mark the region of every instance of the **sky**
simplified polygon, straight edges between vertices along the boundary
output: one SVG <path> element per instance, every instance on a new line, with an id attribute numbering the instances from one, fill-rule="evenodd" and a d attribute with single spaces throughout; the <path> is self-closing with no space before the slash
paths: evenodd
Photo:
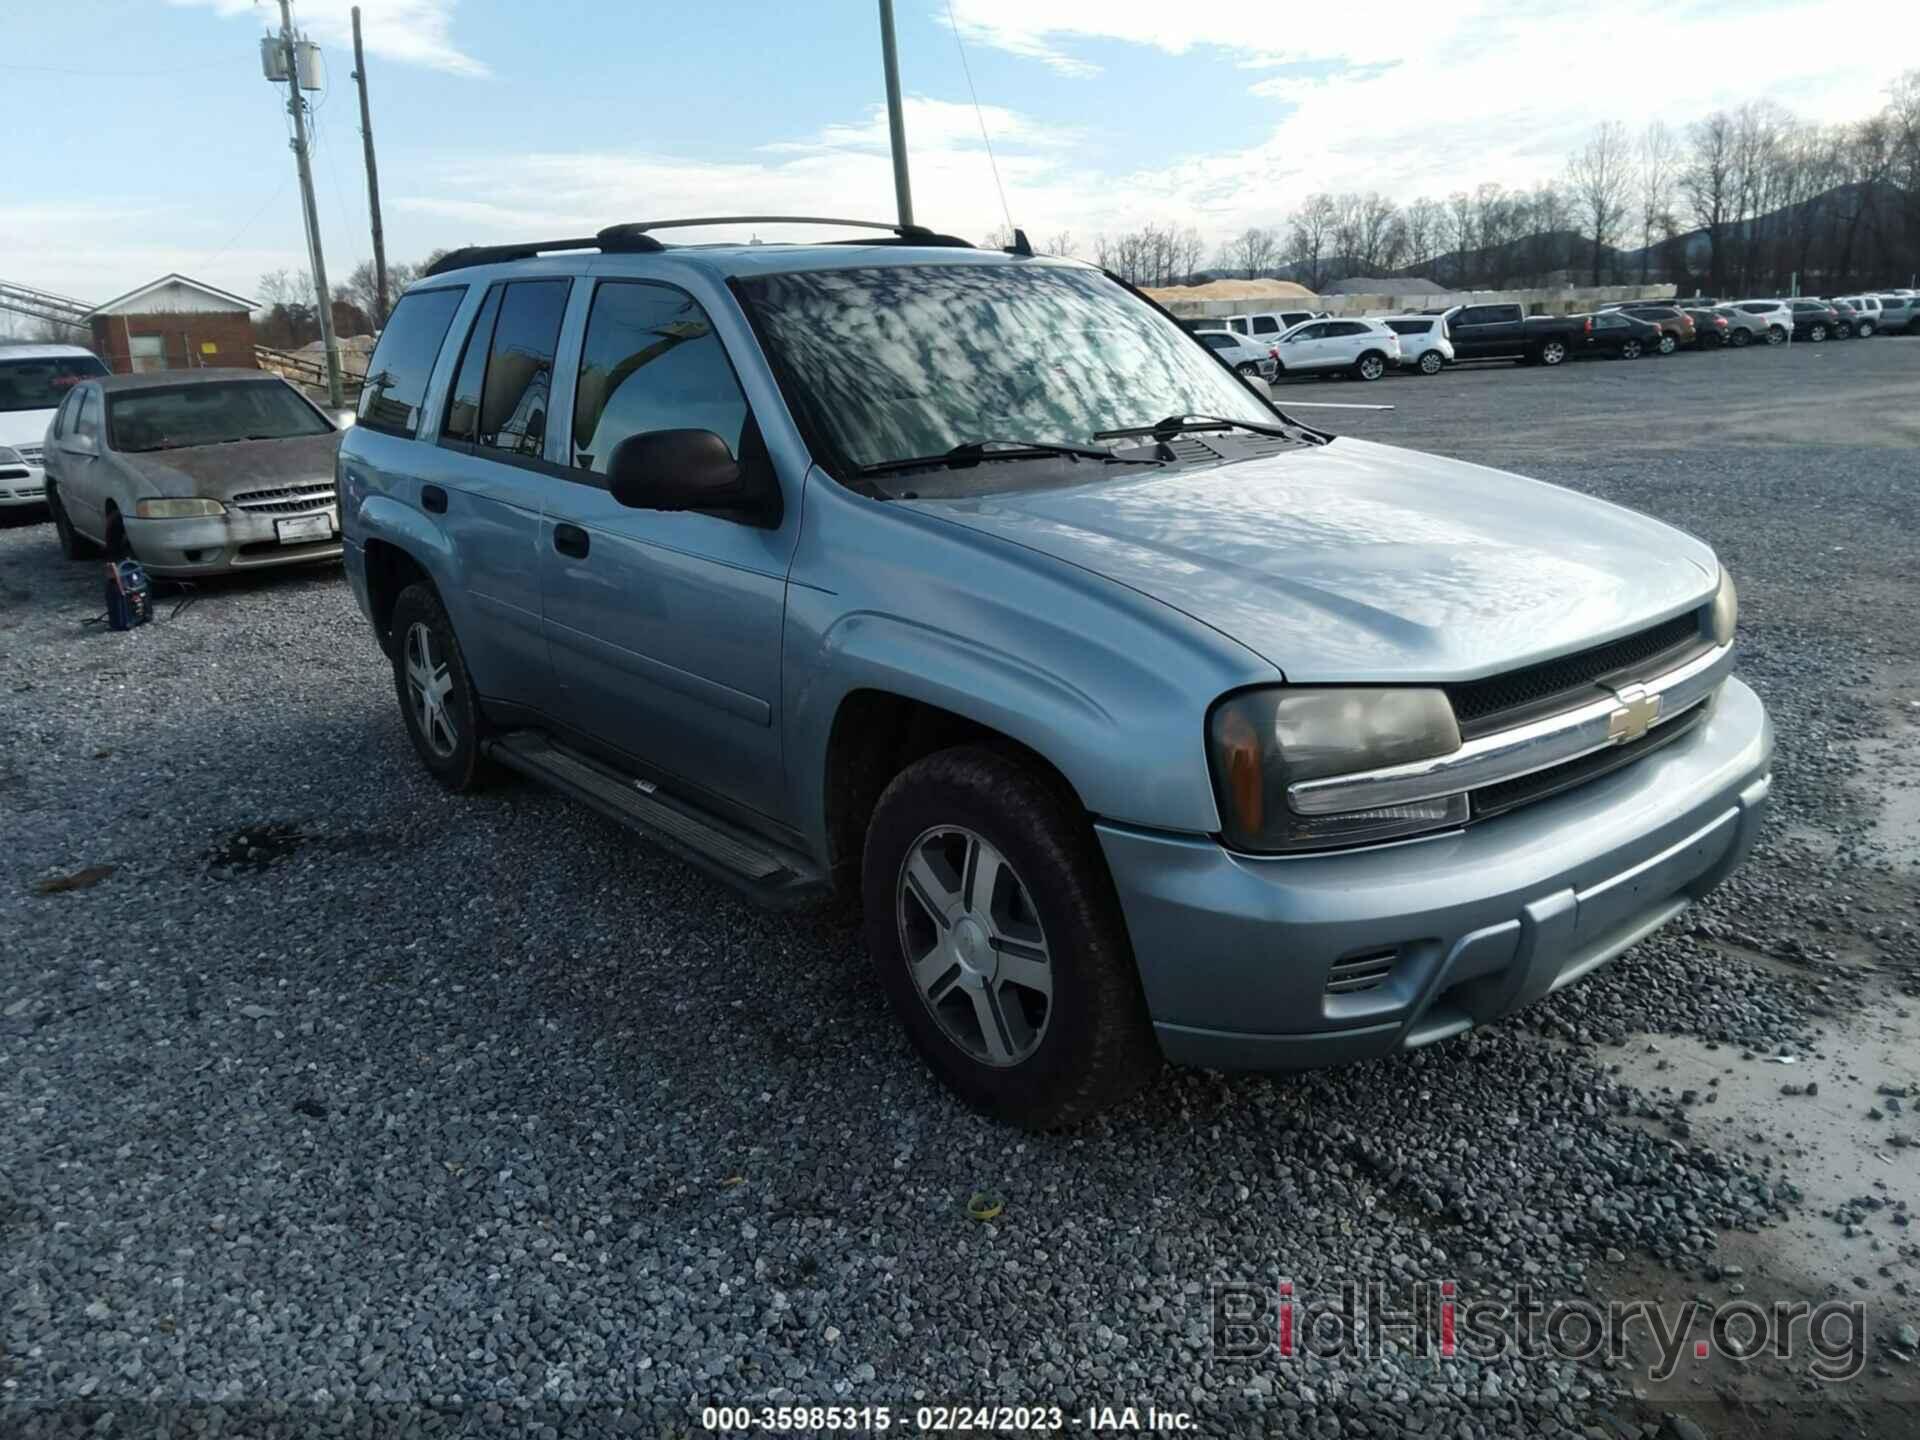
<path id="1" fill-rule="evenodd" d="M 916 219 L 974 240 L 1009 218 L 1040 242 L 1064 230 L 1082 243 L 1150 221 L 1197 226 L 1212 245 L 1251 224 L 1278 224 L 1308 192 L 1377 189 L 1402 202 L 1494 181 L 1521 188 L 1558 175 L 1594 125 L 1608 118 L 1681 127 L 1714 109 L 1765 96 L 1809 120 L 1852 120 L 1875 110 L 1898 72 L 1920 64 L 1920 6 L 1906 0 L 1373 0 L 1362 10 L 1295 7 L 1231 0 L 895 0 Z M 438 247 L 586 233 L 619 220 L 722 213 L 821 213 L 890 220 L 894 212 L 875 1 L 361 0 L 388 259 L 411 262 Z M 172 270 L 253 298 L 263 273 L 307 264 L 284 92 L 262 78 L 256 41 L 279 12 L 264 0 L 5 0 L 0 5 L 0 82 L 8 90 L 0 156 L 0 279 L 100 303 Z M 347 0 L 296 0 L 294 22 L 323 47 L 329 85 L 313 96 L 314 174 L 327 268 L 336 282 L 372 253 Z"/>

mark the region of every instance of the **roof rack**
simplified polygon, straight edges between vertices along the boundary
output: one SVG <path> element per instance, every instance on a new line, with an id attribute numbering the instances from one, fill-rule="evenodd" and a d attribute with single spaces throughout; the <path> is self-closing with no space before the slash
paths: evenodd
<path id="1" fill-rule="evenodd" d="M 667 248 L 649 233 L 656 230 L 734 224 L 818 224 L 892 232 L 892 241 L 857 241 L 832 243 L 884 243 L 969 248 L 973 246 L 962 238 L 939 233 L 923 226 L 815 216 L 756 215 L 701 217 L 623 223 L 605 227 L 590 237 L 466 247 L 448 252 L 426 270 L 430 277 L 460 268 L 531 258 L 545 252 L 596 249 L 609 253 L 650 253 Z"/>

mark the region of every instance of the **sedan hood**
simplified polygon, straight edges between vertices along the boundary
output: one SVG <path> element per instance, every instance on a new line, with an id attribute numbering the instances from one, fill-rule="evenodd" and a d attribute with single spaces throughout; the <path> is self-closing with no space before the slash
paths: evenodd
<path id="1" fill-rule="evenodd" d="M 333 484 L 334 459 L 342 436 L 337 432 L 320 435 L 118 454 L 117 460 L 149 487 L 152 495 L 205 497 L 225 501 L 237 494 L 304 484 Z"/>
<path id="2" fill-rule="evenodd" d="M 1152 596 L 1238 641 L 1299 682 L 1467 680 L 1610 641 L 1705 602 L 1717 583 L 1718 563 L 1707 545 L 1650 517 L 1551 485 L 1480 466 L 1374 443 L 1345 439 L 1215 468 L 1112 475 L 1095 485 L 905 504 L 1054 557 Z"/>
<path id="3" fill-rule="evenodd" d="M 56 413 L 54 409 L 0 411 L 0 446 L 42 445 L 49 424 Z"/>

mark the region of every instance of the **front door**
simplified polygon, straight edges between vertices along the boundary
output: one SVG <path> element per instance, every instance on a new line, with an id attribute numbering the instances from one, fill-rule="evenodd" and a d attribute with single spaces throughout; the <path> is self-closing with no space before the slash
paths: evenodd
<path id="1" fill-rule="evenodd" d="M 99 540 L 105 540 L 104 508 L 105 484 L 109 470 L 103 454 L 107 444 L 102 394 L 98 386 L 87 385 L 80 394 L 72 423 L 54 440 L 61 452 L 59 494 L 70 520 L 84 535 Z"/>
<path id="2" fill-rule="evenodd" d="M 632 509 L 619 504 L 605 487 L 609 456 L 623 438 L 652 431 L 691 428 L 717 433 L 743 462 L 767 464 L 765 448 L 722 343 L 701 305 L 683 290 L 659 283 L 602 278 L 591 296 L 571 416 L 566 481 L 549 498 L 540 540 L 546 636 L 562 702 L 573 722 L 650 769 L 785 823 L 779 732 L 781 645 L 786 583 L 799 516 L 789 512 L 774 529 L 726 514 Z"/>
<path id="3" fill-rule="evenodd" d="M 1327 343 L 1325 337 L 1331 322 L 1317 322 L 1292 331 L 1279 346 L 1281 365 L 1288 371 L 1308 371 L 1325 365 L 1324 351 Z"/>

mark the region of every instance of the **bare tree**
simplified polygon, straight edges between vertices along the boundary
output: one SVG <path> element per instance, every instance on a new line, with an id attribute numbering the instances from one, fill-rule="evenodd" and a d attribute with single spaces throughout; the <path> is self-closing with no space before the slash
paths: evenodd
<path id="1" fill-rule="evenodd" d="M 1431 198 L 1422 196 L 1407 207 L 1405 213 L 1406 259 L 1410 265 L 1423 266 L 1433 259 L 1444 222 L 1443 207 Z"/>
<path id="2" fill-rule="evenodd" d="M 1585 147 L 1569 159 L 1568 180 L 1576 213 L 1592 244 L 1591 284 L 1599 286 L 1606 252 L 1613 245 L 1623 219 L 1632 180 L 1630 148 L 1626 127 L 1620 122 L 1605 122 L 1597 128 Z"/>
<path id="3" fill-rule="evenodd" d="M 1641 137 L 1639 147 L 1638 198 L 1641 247 L 1641 280 L 1644 285 L 1648 280 L 1655 237 L 1669 226 L 1678 150 L 1671 134 L 1663 123 L 1656 119 L 1648 124 Z"/>
<path id="4" fill-rule="evenodd" d="M 1249 226 L 1229 243 L 1229 249 L 1236 268 L 1244 271 L 1248 278 L 1258 278 L 1262 271 L 1272 268 L 1276 262 L 1279 248 L 1278 236 L 1272 228 L 1260 226 Z"/>
<path id="5" fill-rule="evenodd" d="M 1044 245 L 1044 252 L 1051 255 L 1069 258 L 1075 257 L 1078 253 L 1078 247 L 1075 238 L 1070 230 L 1062 230 L 1049 238 Z"/>
<path id="6" fill-rule="evenodd" d="M 1694 224 L 1705 231 L 1711 248 L 1710 283 L 1716 295 L 1725 290 L 1729 276 L 1728 238 L 1735 220 L 1736 198 L 1733 119 L 1719 110 L 1689 128 L 1689 156 L 1679 175 L 1679 186 L 1690 207 Z"/>
<path id="7" fill-rule="evenodd" d="M 1332 238 L 1337 216 L 1336 204 L 1332 196 L 1317 192 L 1308 196 L 1289 221 L 1289 250 L 1300 279 L 1311 290 L 1317 291 L 1328 279 L 1325 268 L 1327 247 Z"/>

